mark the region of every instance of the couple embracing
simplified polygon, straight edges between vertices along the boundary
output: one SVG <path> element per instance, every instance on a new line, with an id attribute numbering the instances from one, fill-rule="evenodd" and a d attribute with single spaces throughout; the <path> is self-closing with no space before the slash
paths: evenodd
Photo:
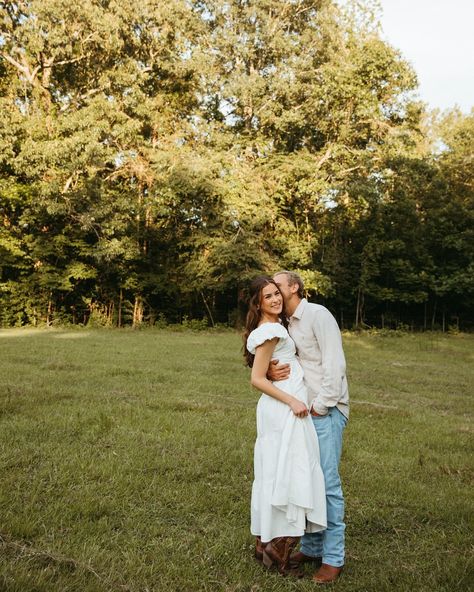
<path id="1" fill-rule="evenodd" d="M 312 578 L 318 585 L 337 581 L 344 564 L 344 502 L 338 467 L 342 448 L 342 437 L 349 413 L 349 401 L 344 356 L 339 328 L 333 316 L 325 307 L 306 302 L 303 282 L 298 274 L 284 270 L 272 277 L 260 276 L 252 283 L 244 336 L 246 364 L 252 368 L 251 383 L 263 393 L 257 405 L 257 436 L 254 455 L 254 477 L 251 505 L 251 531 L 256 537 L 256 556 L 267 567 L 276 566 L 281 574 L 303 575 L 301 569 L 302 563 L 313 562 L 320 566 Z M 301 536 L 301 548 L 296 549 Z"/>

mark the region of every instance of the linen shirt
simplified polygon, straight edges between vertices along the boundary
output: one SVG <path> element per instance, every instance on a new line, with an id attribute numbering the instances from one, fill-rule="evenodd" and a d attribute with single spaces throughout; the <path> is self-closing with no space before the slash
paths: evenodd
<path id="1" fill-rule="evenodd" d="M 346 374 L 346 365 L 340 330 L 334 317 L 324 306 L 308 302 L 303 298 L 289 320 L 289 333 L 296 345 L 298 358 L 304 371 L 304 381 L 308 390 L 310 405 L 320 415 L 326 415 L 330 407 L 336 406 L 348 419 L 349 415 L 349 395 Z"/>

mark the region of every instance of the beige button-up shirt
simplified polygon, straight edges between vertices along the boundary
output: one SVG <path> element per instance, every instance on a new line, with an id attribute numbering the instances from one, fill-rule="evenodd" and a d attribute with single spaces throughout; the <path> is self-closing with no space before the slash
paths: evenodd
<path id="1" fill-rule="evenodd" d="M 310 404 L 318 414 L 323 415 L 328 414 L 328 408 L 335 406 L 347 417 L 349 417 L 349 396 L 346 375 L 346 365 L 340 330 L 334 317 L 324 306 L 308 302 L 304 298 L 300 303 L 289 320 L 289 333 L 296 345 L 298 358 L 304 370 L 304 381 L 308 391 Z"/>

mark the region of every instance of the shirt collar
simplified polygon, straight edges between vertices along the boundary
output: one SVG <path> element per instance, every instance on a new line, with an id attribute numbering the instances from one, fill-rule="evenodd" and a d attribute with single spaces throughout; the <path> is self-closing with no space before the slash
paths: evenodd
<path id="1" fill-rule="evenodd" d="M 307 304 L 307 299 L 303 298 L 291 316 L 290 319 L 295 318 L 300 320 L 302 316 L 305 308 Z"/>

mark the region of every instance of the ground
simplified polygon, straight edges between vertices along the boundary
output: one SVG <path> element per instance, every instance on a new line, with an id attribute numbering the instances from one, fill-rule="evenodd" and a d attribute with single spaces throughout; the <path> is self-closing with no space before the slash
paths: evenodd
<path id="1" fill-rule="evenodd" d="M 164 330 L 63 330 L 3 329 L 0 338 L 0 592 L 128 591 L 133 592 L 279 592 L 315 590 L 310 578 L 294 582 L 263 570 L 252 557 L 253 541 L 249 531 L 249 508 L 257 394 L 249 384 L 249 372 L 243 365 L 240 336 L 233 332 L 175 332 Z M 351 417 L 346 431 L 341 469 L 346 498 L 347 538 L 347 564 L 337 592 L 451 591 L 468 590 L 472 581 L 473 381 L 474 335 L 406 334 L 344 334 L 351 395 Z"/>

